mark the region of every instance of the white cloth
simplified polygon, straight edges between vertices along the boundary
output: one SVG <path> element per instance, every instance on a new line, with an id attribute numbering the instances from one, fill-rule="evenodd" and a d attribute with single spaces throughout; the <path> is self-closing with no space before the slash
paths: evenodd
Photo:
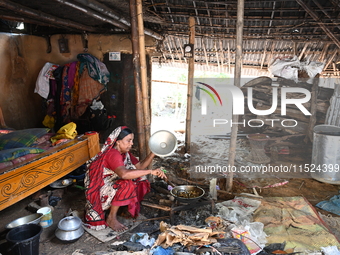
<path id="1" fill-rule="evenodd" d="M 39 73 L 38 77 L 36 81 L 36 84 L 34 92 L 37 93 L 42 97 L 46 99 L 48 98 L 50 88 L 49 83 L 49 79 L 53 78 L 52 71 L 56 69 L 58 66 L 58 65 L 51 63 L 47 62 L 43 67 Z"/>

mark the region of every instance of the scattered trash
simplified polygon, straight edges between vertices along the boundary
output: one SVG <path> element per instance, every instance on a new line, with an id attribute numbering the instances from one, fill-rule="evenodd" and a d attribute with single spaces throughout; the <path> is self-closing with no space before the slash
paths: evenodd
<path id="1" fill-rule="evenodd" d="M 326 247 L 321 247 L 321 249 L 324 253 L 326 255 L 340 255 L 340 252 L 336 246 L 330 246 Z"/>
<path id="2" fill-rule="evenodd" d="M 84 252 L 80 249 L 75 250 L 72 254 L 73 255 L 85 255 L 85 253 L 82 253 Z"/>
<path id="3" fill-rule="evenodd" d="M 211 228 L 199 228 L 183 225 L 171 226 L 166 223 L 162 221 L 160 224 L 160 228 L 161 234 L 159 235 L 152 248 L 159 246 L 166 248 L 171 247 L 173 244 L 178 243 L 182 244 L 184 246 L 198 246 L 211 244 L 217 242 L 217 238 L 221 237 L 220 236 L 224 237 L 224 232 L 213 231 Z"/>
<path id="4" fill-rule="evenodd" d="M 143 246 L 148 247 L 152 247 L 155 242 L 155 238 L 150 238 L 149 240 L 149 235 L 146 233 L 136 233 L 132 235 L 130 239 L 131 242 L 138 242 L 142 244 Z"/>
<path id="5" fill-rule="evenodd" d="M 112 246 L 117 246 L 124 243 L 126 241 L 115 241 L 115 242 L 110 245 Z"/>
<path id="6" fill-rule="evenodd" d="M 266 235 L 263 230 L 264 225 L 262 223 L 258 222 L 246 223 L 244 221 L 243 225 L 237 226 L 231 229 L 232 234 L 234 238 L 241 240 L 246 246 L 250 252 L 250 254 L 256 254 L 260 252 L 265 246 L 266 242 Z"/>
<path id="7" fill-rule="evenodd" d="M 157 248 L 151 250 L 151 254 L 154 255 L 172 255 L 174 254 L 174 250 L 170 247 L 166 248 L 166 249 L 160 246 L 155 247 Z"/>
<path id="8" fill-rule="evenodd" d="M 261 201 L 254 199 L 243 197 L 235 197 L 234 199 L 225 201 L 220 203 L 216 203 L 216 207 L 218 210 L 218 215 L 216 216 L 220 216 L 223 218 L 232 222 L 237 225 L 242 224 L 243 221 L 246 220 L 251 223 L 252 213 L 260 206 L 261 202 Z"/>

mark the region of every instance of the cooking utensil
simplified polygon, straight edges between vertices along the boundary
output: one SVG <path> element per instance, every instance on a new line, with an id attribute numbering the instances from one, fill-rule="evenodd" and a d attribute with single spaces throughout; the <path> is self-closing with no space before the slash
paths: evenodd
<path id="1" fill-rule="evenodd" d="M 58 227 L 55 232 L 55 236 L 60 240 L 64 242 L 74 242 L 80 238 L 84 233 L 84 229 L 82 225 L 82 222 L 80 218 L 75 216 L 69 216 L 60 220 L 58 224 Z"/>
<path id="2" fill-rule="evenodd" d="M 177 200 L 180 202 L 187 203 L 191 203 L 196 201 L 200 199 L 205 193 L 205 191 L 201 188 L 197 186 L 189 185 L 181 185 L 173 188 L 170 192 L 175 198 Z"/>
<path id="3" fill-rule="evenodd" d="M 156 155 L 160 157 L 165 157 L 171 155 L 177 148 L 177 139 L 175 135 L 171 132 L 166 130 L 159 130 L 152 135 L 149 140 L 149 147 L 152 152 Z"/>
<path id="4" fill-rule="evenodd" d="M 19 218 L 11 222 L 6 225 L 6 229 L 11 229 L 16 227 L 19 226 L 26 224 L 39 224 L 43 215 L 42 213 L 36 213 L 22 217 Z"/>

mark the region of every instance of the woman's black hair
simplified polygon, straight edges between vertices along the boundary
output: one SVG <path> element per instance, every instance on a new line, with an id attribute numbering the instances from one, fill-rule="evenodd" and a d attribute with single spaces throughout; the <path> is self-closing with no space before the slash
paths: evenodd
<path id="1" fill-rule="evenodd" d="M 121 131 L 117 138 L 117 142 L 119 140 L 121 140 L 126 136 L 133 133 L 131 129 L 127 128 L 126 128 L 122 130 Z"/>

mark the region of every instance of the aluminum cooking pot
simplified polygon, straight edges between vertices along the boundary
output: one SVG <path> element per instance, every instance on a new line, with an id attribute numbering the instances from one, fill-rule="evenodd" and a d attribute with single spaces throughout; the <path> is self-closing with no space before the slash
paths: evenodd
<path id="1" fill-rule="evenodd" d="M 189 185 L 181 185 L 173 188 L 170 192 L 175 198 L 177 200 L 180 202 L 187 203 L 191 203 L 196 201 L 200 199 L 205 193 L 205 191 L 201 188 L 197 186 Z"/>
<path id="2" fill-rule="evenodd" d="M 74 242 L 80 238 L 84 233 L 84 229 L 80 218 L 75 216 L 69 216 L 60 220 L 58 224 L 58 227 L 55 232 L 55 236 L 60 240 L 64 242 Z"/>

